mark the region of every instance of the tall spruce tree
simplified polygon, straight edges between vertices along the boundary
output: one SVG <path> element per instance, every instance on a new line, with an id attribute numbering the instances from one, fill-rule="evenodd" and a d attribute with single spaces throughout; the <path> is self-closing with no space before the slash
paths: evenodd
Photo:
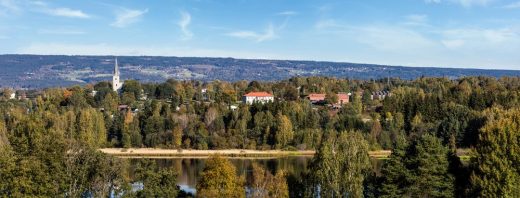
<path id="1" fill-rule="evenodd" d="M 520 109 L 504 110 L 495 108 L 485 112 L 488 121 L 480 131 L 478 142 L 476 146 L 476 156 L 473 161 L 474 169 L 470 179 L 472 185 L 474 196 L 481 197 L 520 197 L 520 129 Z"/>
<path id="2" fill-rule="evenodd" d="M 385 198 L 395 198 L 400 197 L 404 194 L 406 189 L 410 184 L 408 180 L 410 173 L 406 167 L 404 162 L 406 155 L 407 144 L 406 140 L 403 136 L 399 136 L 394 145 L 394 149 L 392 149 L 392 153 L 390 157 L 384 164 L 382 168 L 381 172 L 383 176 L 381 186 L 378 188 L 380 192 L 380 197 Z"/>
<path id="3" fill-rule="evenodd" d="M 422 136 L 412 143 L 408 149 L 406 163 L 411 175 L 410 179 L 411 184 L 408 188 L 409 194 L 413 197 L 453 197 L 454 191 L 454 177 L 449 172 L 449 163 L 448 159 L 449 153 L 449 149 L 443 145 L 440 139 L 431 135 L 427 134 Z"/>
<path id="4" fill-rule="evenodd" d="M 382 170 L 383 176 L 380 191 L 381 197 L 454 197 L 454 177 L 449 172 L 449 151 L 447 147 L 442 144 L 441 140 L 429 134 L 426 134 L 414 140 L 407 146 L 403 140 L 398 140 L 391 156 L 387 163 Z"/>

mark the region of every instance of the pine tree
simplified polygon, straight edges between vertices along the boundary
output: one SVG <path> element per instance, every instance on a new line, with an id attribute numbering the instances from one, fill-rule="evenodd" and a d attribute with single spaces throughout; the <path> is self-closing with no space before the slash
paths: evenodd
<path id="1" fill-rule="evenodd" d="M 381 188 L 380 186 L 379 191 L 380 197 L 385 198 L 395 198 L 402 197 L 407 187 L 410 185 L 408 179 L 410 173 L 406 168 L 404 161 L 406 154 L 407 143 L 405 138 L 401 136 L 402 137 L 398 137 L 392 150 L 392 154 L 388 160 L 386 160 L 382 168 L 381 172 L 382 176 L 383 174 Z"/>
<path id="2" fill-rule="evenodd" d="M 488 121 L 481 130 L 476 147 L 476 156 L 472 162 L 475 166 L 470 180 L 476 197 L 520 197 L 520 139 L 520 109 L 503 110 L 495 108 L 485 112 Z"/>
<path id="3" fill-rule="evenodd" d="M 449 151 L 447 147 L 442 145 L 440 139 L 428 134 L 427 134 L 413 140 L 409 145 L 406 145 L 404 138 L 399 138 L 391 156 L 384 166 L 382 170 L 383 177 L 379 193 L 381 197 L 453 197 L 454 193 L 454 178 L 449 171 Z"/>
<path id="4" fill-rule="evenodd" d="M 410 176 L 409 180 L 411 185 L 408 188 L 408 193 L 413 197 L 453 197 L 454 191 L 454 177 L 449 172 L 449 163 L 448 159 L 449 155 L 449 149 L 445 146 L 443 146 L 440 139 L 426 133 L 411 144 L 407 154 L 406 164 L 410 172 Z"/>

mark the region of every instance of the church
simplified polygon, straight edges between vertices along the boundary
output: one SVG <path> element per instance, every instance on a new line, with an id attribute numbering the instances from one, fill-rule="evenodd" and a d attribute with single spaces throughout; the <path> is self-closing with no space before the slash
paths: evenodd
<path id="1" fill-rule="evenodd" d="M 120 80 L 118 64 L 117 58 L 115 58 L 115 66 L 113 75 L 112 84 L 112 89 L 117 92 L 122 88 L 123 82 L 120 82 Z"/>

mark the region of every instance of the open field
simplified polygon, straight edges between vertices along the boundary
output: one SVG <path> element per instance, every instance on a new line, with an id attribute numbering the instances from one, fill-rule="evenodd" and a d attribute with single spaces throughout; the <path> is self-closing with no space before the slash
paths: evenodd
<path id="1" fill-rule="evenodd" d="M 107 154 L 121 157 L 132 158 L 184 158 L 204 158 L 214 154 L 219 154 L 228 157 L 253 157 L 255 158 L 262 157 L 291 156 L 312 156 L 316 153 L 314 150 L 294 151 L 272 150 L 256 150 L 236 149 L 214 150 L 193 150 L 171 149 L 138 148 L 131 148 L 127 149 L 121 148 L 104 148 L 99 150 Z M 387 158 L 391 154 L 391 150 L 382 150 L 378 151 L 370 151 L 369 153 L 371 157 L 378 158 Z"/>

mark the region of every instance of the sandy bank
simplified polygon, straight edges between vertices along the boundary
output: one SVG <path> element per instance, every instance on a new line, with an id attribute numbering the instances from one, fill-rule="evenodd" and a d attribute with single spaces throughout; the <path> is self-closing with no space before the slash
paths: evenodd
<path id="1" fill-rule="evenodd" d="M 182 157 L 187 157 L 191 158 L 196 157 L 207 157 L 214 154 L 219 154 L 224 156 L 233 157 L 262 157 L 285 156 L 312 156 L 315 154 L 315 150 L 293 151 L 271 150 L 258 150 L 236 149 L 214 150 L 210 150 L 168 149 L 146 148 L 131 148 L 127 149 L 121 148 L 104 148 L 99 150 L 107 154 L 124 157 L 149 157 L 153 158 Z M 383 158 L 388 157 L 391 153 L 391 151 L 385 150 L 379 151 L 373 151 L 369 152 L 370 156 L 378 158 Z"/>

